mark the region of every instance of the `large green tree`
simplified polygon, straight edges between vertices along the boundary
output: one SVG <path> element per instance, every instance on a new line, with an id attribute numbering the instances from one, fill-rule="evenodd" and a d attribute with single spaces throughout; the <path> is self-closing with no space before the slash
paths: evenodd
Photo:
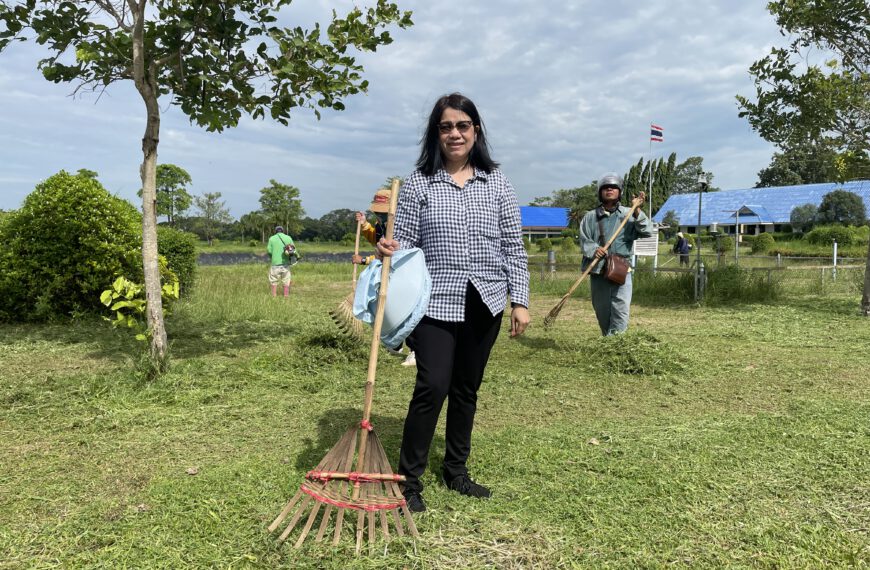
<path id="1" fill-rule="evenodd" d="M 291 235 L 298 234 L 302 227 L 301 221 L 304 213 L 299 196 L 301 192 L 296 187 L 280 183 L 271 178 L 269 187 L 261 188 L 259 201 L 263 215 L 272 226 L 281 225 L 287 233 Z"/>
<path id="2" fill-rule="evenodd" d="M 411 25 L 410 12 L 401 12 L 396 4 L 379 0 L 370 9 L 355 7 L 341 17 L 335 10 L 325 31 L 316 23 L 312 29 L 276 26 L 278 11 L 290 5 L 291 0 L 231 0 L 192 2 L 169 0 L 0 0 L 0 52 L 15 40 L 31 39 L 47 47 L 51 54 L 37 63 L 48 81 L 76 83 L 79 88 L 102 90 L 119 81 L 131 81 L 142 99 L 146 124 L 142 141 L 143 261 L 152 360 L 162 368 L 165 363 L 167 341 L 163 319 L 156 230 L 156 170 L 160 123 L 160 96 L 169 97 L 192 121 L 212 132 L 235 126 L 245 113 L 257 118 L 267 116 L 286 125 L 294 108 L 308 107 L 319 117 L 318 108 L 344 109 L 344 98 L 368 88 L 352 50 L 372 51 L 393 41 L 386 27 L 396 25 L 403 28 Z"/>
<path id="3" fill-rule="evenodd" d="M 866 220 L 866 207 L 860 195 L 844 190 L 835 190 L 824 195 L 818 208 L 816 220 L 820 223 L 837 223 L 845 225 L 858 226 L 863 225 Z"/>
<path id="4" fill-rule="evenodd" d="M 783 147 L 781 151 L 774 153 L 769 166 L 759 171 L 756 188 L 764 187 L 798 185 L 834 181 L 838 175 L 838 152 L 829 144 L 822 142 L 809 140 L 796 144 L 789 144 Z"/>
<path id="5" fill-rule="evenodd" d="M 776 0 L 768 3 L 768 9 L 774 15 L 782 33 L 790 39 L 788 46 L 775 48 L 766 56 L 752 64 L 749 71 L 755 82 L 756 92 L 754 100 L 737 95 L 740 113 L 761 136 L 784 149 L 811 141 L 833 147 L 838 152 L 837 179 L 870 176 L 867 157 L 870 152 L 870 7 L 867 0 Z"/>

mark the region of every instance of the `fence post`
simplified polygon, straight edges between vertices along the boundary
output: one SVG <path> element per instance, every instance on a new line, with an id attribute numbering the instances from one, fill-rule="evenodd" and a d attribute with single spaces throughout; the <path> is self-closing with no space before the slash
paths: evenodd
<path id="1" fill-rule="evenodd" d="M 554 277 L 556 270 L 556 258 L 554 250 L 548 250 L 547 255 L 547 260 L 551 277 Z"/>
<path id="2" fill-rule="evenodd" d="M 777 253 L 776 256 L 776 264 L 777 268 L 781 267 L 782 266 L 781 253 Z"/>
<path id="3" fill-rule="evenodd" d="M 837 242 L 834 238 L 833 243 L 833 256 L 832 277 L 832 281 L 836 281 L 837 275 L 837 268 L 838 246 Z"/>

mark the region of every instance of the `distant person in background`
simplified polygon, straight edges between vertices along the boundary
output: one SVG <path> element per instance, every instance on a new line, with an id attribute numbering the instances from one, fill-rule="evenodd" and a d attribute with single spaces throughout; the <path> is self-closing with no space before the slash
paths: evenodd
<path id="1" fill-rule="evenodd" d="M 606 263 L 599 261 L 609 253 L 623 257 L 628 261 L 631 255 L 633 243 L 636 239 L 650 237 L 652 233 L 651 221 L 638 207 L 635 211 L 607 251 L 603 247 L 631 209 L 619 204 L 623 189 L 623 178 L 616 173 L 607 173 L 598 179 L 599 206 L 585 214 L 580 225 L 580 243 L 583 255 L 583 271 L 591 263 L 596 263 L 590 275 L 590 283 L 592 303 L 603 336 L 623 333 L 627 330 L 632 292 L 632 272 L 627 273 L 624 285 L 615 283 L 601 275 Z M 645 196 L 641 191 L 637 198 L 642 203 Z"/>
<path id="2" fill-rule="evenodd" d="M 269 273 L 269 282 L 271 286 L 271 293 L 273 297 L 277 297 L 277 287 L 279 282 L 283 284 L 283 292 L 285 298 L 289 297 L 290 286 L 291 282 L 290 261 L 291 254 L 295 249 L 295 245 L 291 237 L 284 233 L 284 228 L 276 225 L 274 234 L 270 238 L 267 245 L 267 252 L 270 257 L 271 265 Z"/>
<path id="3" fill-rule="evenodd" d="M 356 212 L 355 219 L 361 226 L 361 234 L 373 247 L 385 234 L 391 194 L 391 189 L 382 188 L 377 191 L 369 208 L 377 216 L 374 226 L 367 221 L 363 212 Z M 413 333 L 406 338 L 404 345 L 408 345 L 409 353 L 401 364 L 405 366 L 416 366 L 416 358 L 413 341 Z M 374 254 L 365 258 L 355 253 L 352 257 L 352 262 L 361 265 L 366 265 L 374 259 Z M 403 349 L 401 345 L 396 349 L 387 348 L 388 352 L 397 356 L 403 355 Z"/>
<path id="4" fill-rule="evenodd" d="M 375 246 L 379 240 L 383 237 L 386 231 L 386 227 L 391 189 L 380 189 L 376 193 L 370 206 L 369 210 L 375 213 L 376 219 L 374 226 L 367 220 L 363 212 L 356 212 L 355 216 L 355 220 L 361 224 L 361 234 L 371 245 Z M 352 262 L 357 264 L 366 265 L 374 259 L 374 255 L 365 258 L 355 254 L 352 258 Z"/>
<path id="5" fill-rule="evenodd" d="M 689 266 L 689 253 L 690 247 L 688 241 L 681 232 L 676 233 L 677 240 L 672 251 L 679 255 L 679 261 L 680 267 L 684 265 Z"/>

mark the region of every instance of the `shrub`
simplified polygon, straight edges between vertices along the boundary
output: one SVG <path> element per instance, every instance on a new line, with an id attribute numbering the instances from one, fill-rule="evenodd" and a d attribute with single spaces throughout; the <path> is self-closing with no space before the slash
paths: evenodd
<path id="1" fill-rule="evenodd" d="M 763 233 L 755 237 L 752 246 L 752 253 L 765 253 L 775 246 L 775 241 L 773 236 L 768 233 Z"/>
<path id="2" fill-rule="evenodd" d="M 573 237 L 563 237 L 560 241 L 558 245 L 560 251 L 564 253 L 573 253 L 578 251 L 579 247 L 578 245 Z"/>
<path id="3" fill-rule="evenodd" d="M 251 239 L 248 243 L 248 246 L 254 248 L 259 246 L 260 244 L 260 242 L 259 241 L 255 239 Z"/>
<path id="4" fill-rule="evenodd" d="M 551 240 L 548 238 L 544 238 L 537 241 L 538 251 L 543 252 L 547 252 L 553 248 Z"/>
<path id="5" fill-rule="evenodd" d="M 848 245 L 852 244 L 856 236 L 852 228 L 836 225 L 831 225 L 817 227 L 805 235 L 805 239 L 810 243 L 816 245 L 831 245 L 833 240 L 837 241 L 839 245 Z"/>
<path id="6" fill-rule="evenodd" d="M 356 238 L 356 234 L 352 232 L 348 232 L 343 235 L 340 241 L 341 245 L 351 245 L 355 243 Z"/>
<path id="7" fill-rule="evenodd" d="M 158 229 L 158 250 L 165 259 L 169 269 L 177 275 L 181 296 L 187 296 L 192 290 L 194 285 L 197 259 L 196 245 L 198 237 L 191 233 L 160 225 Z"/>
<path id="8" fill-rule="evenodd" d="M 718 245 L 718 252 L 727 254 L 734 251 L 734 240 L 729 236 L 723 236 L 719 238 Z"/>
<path id="9" fill-rule="evenodd" d="M 21 209 L 11 215 L 0 231 L 0 312 L 1 320 L 45 320 L 54 316 L 99 311 L 100 307 L 99 294 L 121 274 L 137 281 L 142 281 L 141 240 L 141 217 L 131 204 L 112 195 L 95 179 L 62 171 L 39 184 L 25 200 Z"/>

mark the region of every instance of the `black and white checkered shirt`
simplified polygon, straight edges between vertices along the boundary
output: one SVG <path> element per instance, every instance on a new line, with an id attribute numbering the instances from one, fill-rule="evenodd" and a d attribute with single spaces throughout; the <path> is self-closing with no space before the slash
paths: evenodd
<path id="1" fill-rule="evenodd" d="M 494 316 L 504 310 L 508 293 L 513 303 L 528 307 L 529 277 L 526 254 L 522 241 L 520 212 L 515 192 L 506 177 L 498 169 L 488 173 L 476 168 L 474 174 L 461 189 L 445 170 L 440 170 L 430 177 L 417 170 L 404 181 L 399 197 L 394 236 L 403 248 L 419 247 L 423 250 L 432 281 L 432 291 L 426 315 L 434 319 L 453 322 L 464 321 L 466 287 L 470 281 Z"/>

